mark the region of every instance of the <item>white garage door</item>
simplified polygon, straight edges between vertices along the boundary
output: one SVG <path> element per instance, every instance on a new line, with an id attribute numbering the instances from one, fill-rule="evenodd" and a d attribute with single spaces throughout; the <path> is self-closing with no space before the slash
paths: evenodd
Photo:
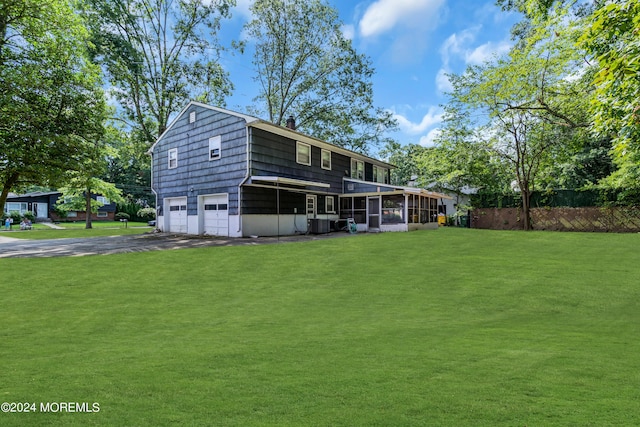
<path id="1" fill-rule="evenodd" d="M 169 232 L 183 233 L 187 232 L 187 198 L 174 198 L 169 200 Z"/>
<path id="2" fill-rule="evenodd" d="M 221 195 L 203 196 L 203 210 L 204 232 L 205 234 L 218 236 L 228 236 L 228 198 L 226 194 Z"/>

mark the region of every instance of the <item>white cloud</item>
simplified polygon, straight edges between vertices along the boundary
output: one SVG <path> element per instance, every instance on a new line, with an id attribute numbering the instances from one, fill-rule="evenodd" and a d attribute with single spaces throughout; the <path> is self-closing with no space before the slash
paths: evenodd
<path id="1" fill-rule="evenodd" d="M 435 145 L 435 141 L 437 137 L 441 134 L 441 130 L 439 128 L 435 128 L 428 132 L 427 135 L 421 137 L 419 143 L 419 145 L 426 147 L 432 147 Z"/>
<path id="2" fill-rule="evenodd" d="M 412 122 L 403 115 L 396 113 L 393 114 L 394 118 L 398 121 L 399 126 L 402 131 L 408 134 L 415 135 L 426 132 L 424 131 L 436 124 L 441 122 L 443 113 L 439 107 L 430 107 L 427 113 L 424 115 L 419 123 Z"/>
<path id="3" fill-rule="evenodd" d="M 343 25 L 341 29 L 342 33 L 345 38 L 349 40 L 353 40 L 355 36 L 355 27 L 352 25 Z"/>
<path id="4" fill-rule="evenodd" d="M 494 58 L 503 55 L 509 51 L 511 47 L 510 42 L 502 41 L 497 43 L 489 42 L 479 46 L 465 55 L 465 61 L 467 64 L 480 65 Z"/>
<path id="5" fill-rule="evenodd" d="M 369 37 L 378 35 L 393 29 L 396 26 L 401 27 L 405 30 L 409 30 L 428 27 L 432 25 L 439 15 L 441 6 L 445 3 L 444 0 L 378 0 L 368 7 L 359 23 L 359 32 L 364 37 Z"/>
<path id="6" fill-rule="evenodd" d="M 469 48 L 467 46 L 472 44 L 475 40 L 477 34 L 481 28 L 480 26 L 470 28 L 466 29 L 459 33 L 455 33 L 449 36 L 443 43 L 440 48 L 440 52 L 443 64 L 446 68 L 448 66 L 452 57 L 456 57 L 465 56 L 465 52 L 467 52 Z"/>
<path id="7" fill-rule="evenodd" d="M 492 59 L 492 58 L 506 54 L 512 46 L 511 42 L 505 40 L 496 42 L 490 41 L 476 47 L 473 46 L 482 29 L 482 26 L 475 26 L 451 35 L 441 44 L 440 51 L 444 70 L 449 69 L 450 63 L 457 59 L 463 61 L 465 65 L 480 65 Z"/>
<path id="8" fill-rule="evenodd" d="M 233 17 L 238 15 L 243 17 L 248 20 L 252 19 L 252 14 L 250 9 L 255 0 L 236 0 L 236 6 L 232 9 Z"/>
<path id="9" fill-rule="evenodd" d="M 441 68 L 438 72 L 436 76 L 436 87 L 439 93 L 452 92 L 453 87 L 447 75 L 446 74 L 451 72 L 443 68 Z"/>

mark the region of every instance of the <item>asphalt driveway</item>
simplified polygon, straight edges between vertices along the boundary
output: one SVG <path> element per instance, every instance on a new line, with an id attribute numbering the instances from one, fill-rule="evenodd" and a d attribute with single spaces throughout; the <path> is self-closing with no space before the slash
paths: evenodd
<path id="1" fill-rule="evenodd" d="M 29 258 L 98 255 L 152 251 L 215 246 L 244 245 L 253 245 L 315 240 L 336 237 L 347 237 L 348 233 L 339 232 L 322 235 L 304 235 L 279 237 L 237 238 L 192 236 L 161 233 L 156 233 L 103 237 L 54 239 L 46 240 L 28 240 L 11 238 L 5 234 L 0 234 L 0 258 Z"/>

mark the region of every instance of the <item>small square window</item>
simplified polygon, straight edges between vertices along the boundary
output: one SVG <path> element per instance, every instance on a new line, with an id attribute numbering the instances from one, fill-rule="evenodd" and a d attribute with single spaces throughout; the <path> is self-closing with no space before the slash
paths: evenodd
<path id="1" fill-rule="evenodd" d="M 177 168 L 178 160 L 178 152 L 177 148 L 173 148 L 175 149 L 170 149 L 168 152 L 168 168 L 170 169 Z"/>
<path id="2" fill-rule="evenodd" d="M 331 170 L 331 151 L 323 149 L 322 148 L 321 155 L 321 165 L 322 169 Z"/>
<path id="3" fill-rule="evenodd" d="M 221 136 L 217 136 L 209 138 L 209 160 L 215 160 L 220 158 L 221 156 Z"/>
<path id="4" fill-rule="evenodd" d="M 309 166 L 311 165 L 311 146 L 305 143 L 297 142 L 297 148 L 296 159 L 297 163 Z"/>

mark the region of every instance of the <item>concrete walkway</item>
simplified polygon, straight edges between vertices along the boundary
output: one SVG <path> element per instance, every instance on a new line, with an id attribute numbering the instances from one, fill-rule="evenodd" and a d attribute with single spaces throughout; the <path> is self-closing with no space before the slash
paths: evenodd
<path id="1" fill-rule="evenodd" d="M 64 228 L 57 225 L 53 223 L 49 222 L 41 222 L 38 224 L 41 224 L 50 228 L 55 229 L 64 229 Z"/>
<path id="2" fill-rule="evenodd" d="M 341 232 L 319 235 L 305 235 L 277 237 L 242 238 L 212 237 L 206 237 L 160 233 L 103 237 L 35 240 L 16 239 L 0 235 L 0 258 L 29 258 L 98 255 L 103 255 L 121 253 L 128 253 L 164 250 L 218 246 L 251 245 L 309 241 L 340 237 L 348 237 L 353 235 Z"/>

